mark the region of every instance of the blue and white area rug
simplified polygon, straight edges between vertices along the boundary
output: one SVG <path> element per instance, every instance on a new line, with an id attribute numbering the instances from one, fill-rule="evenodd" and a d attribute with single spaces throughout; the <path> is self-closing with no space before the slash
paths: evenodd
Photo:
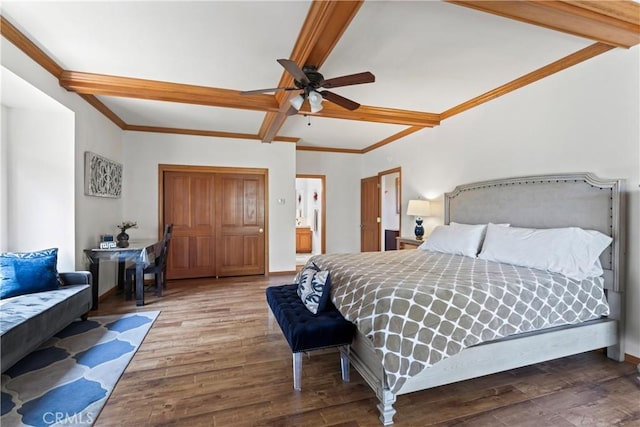
<path id="1" fill-rule="evenodd" d="M 50 340 L 2 374 L 1 409 L 0 423 L 2 427 L 17 426 L 52 426 L 57 425 L 92 426 L 116 384 L 160 312 L 154 311 L 120 315 L 93 317 L 85 321 L 76 321 L 63 330 Z"/>

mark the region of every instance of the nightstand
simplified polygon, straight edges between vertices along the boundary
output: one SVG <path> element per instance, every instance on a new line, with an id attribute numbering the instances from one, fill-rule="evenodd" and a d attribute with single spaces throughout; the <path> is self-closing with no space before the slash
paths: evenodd
<path id="1" fill-rule="evenodd" d="M 397 246 L 398 250 L 415 249 L 419 246 L 425 241 L 423 240 L 418 240 L 414 238 L 416 237 L 398 237 L 396 238 L 397 242 Z"/>

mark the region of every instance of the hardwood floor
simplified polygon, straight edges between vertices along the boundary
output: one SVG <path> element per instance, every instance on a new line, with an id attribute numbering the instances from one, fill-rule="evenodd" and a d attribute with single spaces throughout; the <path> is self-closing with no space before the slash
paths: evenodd
<path id="1" fill-rule="evenodd" d="M 95 426 L 331 426 L 338 427 L 379 426 L 376 396 L 352 367 L 350 383 L 341 383 L 339 356 L 334 350 L 312 353 L 310 358 L 303 358 L 302 392 L 294 392 L 292 384 L 292 356 L 276 321 L 271 322 L 263 290 L 268 286 L 292 282 L 293 275 L 268 277 L 171 281 L 162 299 L 149 292 L 145 307 L 136 307 L 134 301 L 124 301 L 121 293 L 104 300 L 95 315 L 160 310 L 160 315 L 120 380 L 96 422 Z M 395 426 L 409 426 L 640 426 L 640 389 L 634 364 L 613 362 L 597 351 L 415 393 L 399 396 L 396 403 Z"/>

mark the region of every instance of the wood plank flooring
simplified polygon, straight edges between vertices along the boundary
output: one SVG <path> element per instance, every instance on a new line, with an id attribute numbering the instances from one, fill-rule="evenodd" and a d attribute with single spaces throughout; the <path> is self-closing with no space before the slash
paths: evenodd
<path id="1" fill-rule="evenodd" d="M 379 426 L 376 396 L 352 367 L 350 383 L 341 383 L 338 351 L 328 350 L 303 358 L 302 392 L 292 390 L 292 355 L 277 323 L 270 316 L 264 294 L 266 286 L 292 282 L 293 276 L 273 275 L 269 278 L 261 277 L 172 281 L 162 299 L 147 293 L 145 307 L 136 307 L 134 301 L 124 301 L 121 293 L 104 300 L 95 315 L 160 310 L 160 315 L 120 380 L 96 422 L 96 426 L 325 426 L 342 427 Z M 398 411 L 394 419 L 397 427 L 416 426 L 640 426 L 640 389 L 634 364 L 613 362 L 599 352 L 593 352 L 397 397 L 395 407 Z"/>

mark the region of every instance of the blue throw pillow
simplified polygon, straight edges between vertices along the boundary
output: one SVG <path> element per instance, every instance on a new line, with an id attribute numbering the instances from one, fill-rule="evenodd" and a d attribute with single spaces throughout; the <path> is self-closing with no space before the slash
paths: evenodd
<path id="1" fill-rule="evenodd" d="M 298 296 L 301 297 L 303 288 L 307 287 L 307 289 L 310 285 L 315 273 L 321 270 L 315 263 L 311 262 L 311 263 L 304 266 L 297 274 L 294 279 L 294 283 L 298 285 L 297 292 Z"/>
<path id="2" fill-rule="evenodd" d="M 26 294 L 51 290 L 58 289 L 57 258 L 58 248 L 54 248 L 34 252 L 16 253 L 4 253 L 0 254 L 0 299 Z"/>
<path id="3" fill-rule="evenodd" d="M 308 310 L 313 314 L 317 314 L 325 310 L 330 296 L 330 276 L 329 271 L 325 270 L 318 271 L 310 270 L 310 280 L 302 281 L 299 286 L 300 298 Z"/>

